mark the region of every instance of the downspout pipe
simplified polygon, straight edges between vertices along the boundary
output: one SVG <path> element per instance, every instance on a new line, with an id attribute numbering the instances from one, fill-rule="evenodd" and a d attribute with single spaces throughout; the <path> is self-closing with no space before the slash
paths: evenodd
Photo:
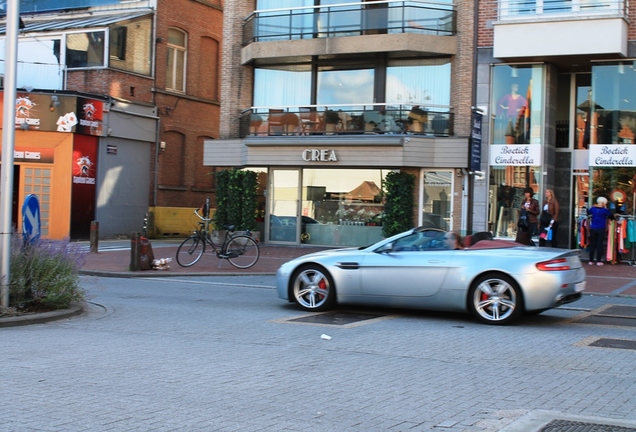
<path id="1" fill-rule="evenodd" d="M 471 97 L 471 107 L 476 107 L 477 81 L 478 59 L 478 48 L 479 8 L 479 0 L 474 0 L 473 25 L 473 65 Z M 466 234 L 473 234 L 474 196 L 474 185 L 475 175 L 468 175 L 467 188 L 468 188 L 467 201 L 466 230 Z M 471 161 L 471 146 L 469 146 L 468 153 L 468 161 Z"/>

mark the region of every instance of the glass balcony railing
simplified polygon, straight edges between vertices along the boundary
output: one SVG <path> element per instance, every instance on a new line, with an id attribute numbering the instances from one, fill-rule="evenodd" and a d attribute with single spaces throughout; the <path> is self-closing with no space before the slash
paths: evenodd
<path id="1" fill-rule="evenodd" d="M 276 107 L 253 107 L 243 112 L 240 119 L 240 137 L 298 136 L 365 134 L 407 134 L 444 137 L 453 135 L 454 114 L 448 106 L 416 105 L 373 104 L 374 105 L 336 106 Z"/>
<path id="2" fill-rule="evenodd" d="M 18 61 L 16 67 L 17 88 L 32 88 L 52 90 L 63 90 L 64 66 L 57 64 L 35 63 Z M 5 76 L 5 60 L 0 60 L 0 75 Z"/>
<path id="3" fill-rule="evenodd" d="M 513 19 L 534 19 L 539 16 L 546 18 L 562 16 L 585 16 L 612 15 L 627 18 L 629 5 L 627 0 L 498 0 L 498 15 L 500 20 Z"/>
<path id="4" fill-rule="evenodd" d="M 244 21 L 243 44 L 256 42 L 337 37 L 371 34 L 383 34 L 414 33 L 436 35 L 456 35 L 456 11 L 453 3 L 443 2 L 397 1 L 367 2 L 294 8 L 262 10 L 254 12 Z"/>

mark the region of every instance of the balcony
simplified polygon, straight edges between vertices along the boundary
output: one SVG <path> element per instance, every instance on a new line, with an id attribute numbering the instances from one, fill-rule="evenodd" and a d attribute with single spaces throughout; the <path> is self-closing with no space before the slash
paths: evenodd
<path id="1" fill-rule="evenodd" d="M 17 88 L 29 88 L 53 90 L 60 90 L 64 89 L 64 66 L 57 64 L 49 64 L 18 61 L 16 65 L 16 84 Z M 0 59 L 0 75 L 5 76 L 5 61 Z"/>
<path id="2" fill-rule="evenodd" d="M 494 23 L 494 57 L 499 58 L 546 58 L 564 56 L 577 56 L 606 57 L 627 56 L 628 0 L 498 0 L 498 21 Z M 591 27 L 594 33 L 597 37 L 590 35 Z"/>
<path id="3" fill-rule="evenodd" d="M 403 55 L 419 55 L 456 54 L 456 40 L 457 27 L 455 5 L 446 3 L 402 1 L 379 1 L 320 6 L 263 10 L 252 13 L 244 22 L 242 64 L 263 58 L 284 58 L 317 55 L 325 55 L 373 52 L 375 50 Z"/>
<path id="4" fill-rule="evenodd" d="M 449 107 L 418 105 L 372 104 L 374 105 L 320 106 L 290 107 L 253 107 L 243 112 L 240 121 L 240 138 L 253 137 L 284 136 L 297 137 L 310 136 L 399 134 L 418 135 L 436 137 L 447 137 L 453 135 L 454 115 Z"/>

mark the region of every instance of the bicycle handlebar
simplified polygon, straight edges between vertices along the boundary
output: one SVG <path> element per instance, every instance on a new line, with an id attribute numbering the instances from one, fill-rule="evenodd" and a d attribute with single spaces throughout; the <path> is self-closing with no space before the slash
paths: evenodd
<path id="1" fill-rule="evenodd" d="M 197 216 L 198 217 L 203 221 L 208 222 L 212 221 L 212 218 L 207 218 L 199 214 L 199 210 L 202 210 L 203 208 L 204 207 L 197 209 L 194 210 L 194 212 Z"/>

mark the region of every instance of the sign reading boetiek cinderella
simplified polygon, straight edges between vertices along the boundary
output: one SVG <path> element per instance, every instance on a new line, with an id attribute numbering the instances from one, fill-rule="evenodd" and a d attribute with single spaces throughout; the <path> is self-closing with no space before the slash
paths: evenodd
<path id="1" fill-rule="evenodd" d="M 589 146 L 589 166 L 602 166 L 621 167 L 636 166 L 636 145 L 631 144 L 627 145 L 623 144 L 615 144 L 611 145 L 601 144 L 594 144 Z"/>
<path id="2" fill-rule="evenodd" d="M 521 144 L 517 145 L 493 145 L 489 146 L 490 154 L 490 165 L 509 166 L 537 166 L 541 164 L 541 150 L 542 146 L 534 144 Z"/>

